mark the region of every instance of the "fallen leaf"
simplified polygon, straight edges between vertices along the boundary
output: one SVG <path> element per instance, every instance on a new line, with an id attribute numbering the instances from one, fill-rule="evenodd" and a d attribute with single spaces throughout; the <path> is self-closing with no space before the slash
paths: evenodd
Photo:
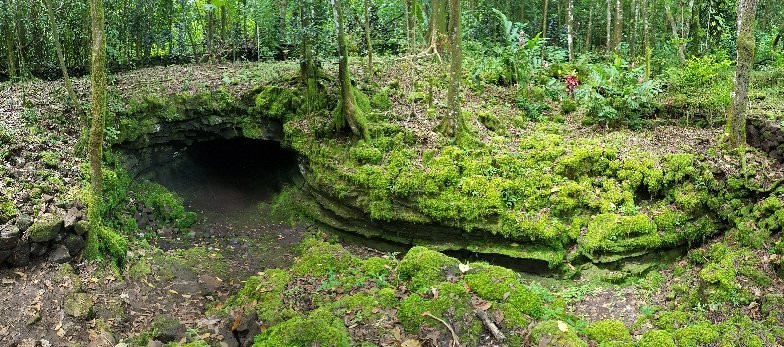
<path id="1" fill-rule="evenodd" d="M 565 322 L 558 320 L 557 323 L 559 330 L 561 330 L 563 332 L 567 332 L 568 330 L 568 326 Z"/>
<path id="2" fill-rule="evenodd" d="M 464 273 L 471 269 L 470 268 L 469 265 L 465 264 L 459 264 L 458 267 L 459 270 Z"/>
<path id="3" fill-rule="evenodd" d="M 422 344 L 418 341 L 413 339 L 406 339 L 401 345 L 401 347 L 420 347 L 421 345 Z"/>

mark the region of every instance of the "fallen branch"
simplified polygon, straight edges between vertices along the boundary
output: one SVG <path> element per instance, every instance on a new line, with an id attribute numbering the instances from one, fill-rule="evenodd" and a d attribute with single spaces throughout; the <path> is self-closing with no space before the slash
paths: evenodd
<path id="1" fill-rule="evenodd" d="M 488 316 L 484 310 L 477 308 L 475 311 L 476 314 L 491 333 L 497 341 L 501 342 L 505 340 L 505 336 L 496 325 Z"/>
<path id="2" fill-rule="evenodd" d="M 442 323 L 450 332 L 452 336 L 452 340 L 450 344 L 450 346 L 458 346 L 460 345 L 458 337 L 456 333 L 452 327 L 445 321 L 433 315 L 429 312 L 425 311 L 427 312 L 422 313 L 422 316 L 424 316 L 432 318 Z"/>

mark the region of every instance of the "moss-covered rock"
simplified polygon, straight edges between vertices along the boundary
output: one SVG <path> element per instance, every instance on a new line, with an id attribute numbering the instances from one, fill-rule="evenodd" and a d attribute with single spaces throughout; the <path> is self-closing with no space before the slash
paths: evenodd
<path id="1" fill-rule="evenodd" d="M 613 319 L 608 319 L 591 323 L 587 326 L 585 332 L 588 338 L 598 343 L 623 342 L 631 342 L 631 336 L 628 329 L 623 322 Z"/>
<path id="2" fill-rule="evenodd" d="M 38 242 L 46 242 L 54 239 L 61 230 L 64 222 L 63 217 L 55 214 L 49 214 L 43 216 L 33 223 L 27 231 L 31 241 Z"/>
<path id="3" fill-rule="evenodd" d="M 296 113 L 296 106 L 298 99 L 294 92 L 290 89 L 276 86 L 265 86 L 256 96 L 254 102 L 254 106 L 249 109 L 250 114 L 277 119 L 283 119 Z"/>
<path id="4" fill-rule="evenodd" d="M 342 320 L 336 317 L 330 312 L 324 309 L 318 309 L 306 316 L 297 316 L 266 330 L 255 338 L 254 347 L 305 346 L 311 346 L 316 345 L 328 347 L 347 347 L 351 345 L 351 340 L 345 325 Z"/>
<path id="5" fill-rule="evenodd" d="M 409 285 L 409 289 L 413 292 L 426 290 L 436 284 L 444 281 L 448 272 L 457 272 L 457 259 L 445 255 L 439 252 L 428 249 L 424 247 L 416 246 L 408 251 L 398 266 L 397 272 L 401 280 L 410 280 Z"/>
<path id="6" fill-rule="evenodd" d="M 653 329 L 645 332 L 642 337 L 638 344 L 639 347 L 675 347 L 676 345 L 674 341 L 673 336 L 668 332 L 664 330 Z"/>
<path id="7" fill-rule="evenodd" d="M 93 301 L 87 293 L 79 292 L 75 293 L 72 293 L 66 296 L 64 304 L 64 312 L 69 316 L 80 319 L 89 319 L 93 314 Z"/>
<path id="8" fill-rule="evenodd" d="M 270 269 L 261 273 L 257 276 L 251 276 L 239 292 L 228 300 L 226 305 L 230 307 L 237 306 L 242 306 L 251 303 L 255 303 L 254 307 L 260 320 L 265 324 L 270 325 L 292 316 L 293 312 L 284 305 L 284 291 L 288 282 L 292 279 L 288 271 L 277 269 Z"/>
<path id="9" fill-rule="evenodd" d="M 321 241 L 309 240 L 305 246 L 307 247 L 303 255 L 296 260 L 292 268 L 293 273 L 301 276 L 308 275 L 317 277 L 324 276 L 330 273 L 339 273 L 344 272 L 349 269 L 357 267 L 360 263 L 359 259 L 352 255 L 340 245 Z"/>
<path id="10" fill-rule="evenodd" d="M 699 323 L 681 328 L 675 331 L 674 335 L 677 341 L 678 346 L 690 347 L 705 346 L 716 342 L 719 337 L 719 333 L 715 327 L 709 322 L 701 322 Z"/>
<path id="11" fill-rule="evenodd" d="M 531 345 L 542 346 L 565 347 L 588 347 L 587 343 L 582 340 L 577 334 L 575 328 L 561 321 L 552 320 L 548 320 L 539 323 L 532 328 L 529 338 L 529 342 Z"/>

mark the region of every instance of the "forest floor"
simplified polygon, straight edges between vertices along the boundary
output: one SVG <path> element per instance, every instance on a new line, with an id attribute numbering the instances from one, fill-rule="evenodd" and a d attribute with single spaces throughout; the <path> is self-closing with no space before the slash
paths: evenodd
<path id="1" fill-rule="evenodd" d="M 192 335 L 216 341 L 229 339 L 232 334 L 225 321 L 205 316 L 205 311 L 237 292 L 248 276 L 273 267 L 285 268 L 292 264 L 299 243 L 312 226 L 306 224 L 290 225 L 259 208 L 255 217 L 236 225 L 230 222 L 236 215 L 221 218 L 214 215 L 193 228 L 193 234 L 161 236 L 144 245 L 133 245 L 127 265 L 117 271 L 77 257 L 68 264 L 34 261 L 24 266 L 0 271 L 0 344 L 30 346 L 69 345 L 112 346 L 123 338 L 147 338 L 154 320 L 166 315 L 182 323 L 167 327 L 177 336 Z M 8 135 L 0 150 L 0 173 L 5 179 L 0 182 L 0 192 L 11 198 L 23 214 L 33 217 L 49 209 L 63 208 L 81 187 L 79 166 L 85 163 L 76 149 L 79 131 L 78 116 L 68 109 L 66 95 L 60 83 L 37 81 L 0 86 L 0 132 Z M 262 83 L 285 78 L 298 68 L 294 63 L 241 63 L 214 65 L 188 65 L 150 68 L 115 75 L 110 84 L 110 109 L 123 108 L 136 96 L 147 94 L 167 95 L 223 88 L 238 97 Z M 629 326 L 637 322 L 646 307 L 668 305 L 667 292 L 676 276 L 670 267 L 661 272 L 667 282 L 656 288 L 646 287 L 646 283 L 622 288 L 576 282 L 568 285 L 545 278 L 533 279 L 567 300 L 569 312 L 592 321 L 609 318 L 619 319 Z M 603 143 L 622 144 L 621 148 L 659 153 L 703 153 L 716 146 L 721 130 L 682 126 L 669 121 L 641 131 L 604 129 L 582 125 L 574 117 L 567 117 L 559 132 L 568 140 L 590 138 Z M 423 148 L 437 145 L 440 135 L 434 132 L 437 120 L 427 116 L 421 104 L 395 102 L 387 114 L 393 122 L 416 133 Z M 488 112 L 511 119 L 516 112 L 510 88 L 488 86 L 484 92 L 465 91 L 465 111 L 471 114 Z M 392 63 L 381 71 L 380 80 L 401 84 L 403 94 L 410 93 L 423 67 Z M 765 186 L 784 177 L 782 165 L 752 150 L 746 160 L 756 167 L 756 180 Z M 87 293 L 93 313 L 76 317 L 66 314 L 66 301 L 75 297 L 75 293 Z M 710 156 L 710 164 L 727 175 L 738 172 L 737 157 Z M 510 151 L 514 151 L 525 128 L 512 127 L 503 140 Z M 498 141 L 473 116 L 470 120 L 483 142 Z M 78 96 L 83 100 L 89 99 L 89 79 L 78 79 L 75 83 Z M 784 285 L 766 264 L 761 264 L 767 274 L 776 280 L 760 296 Z M 366 257 L 381 254 L 360 246 L 349 246 L 350 251 Z M 433 94 L 436 104 L 445 100 L 446 88 L 440 88 Z M 42 153 L 56 153 L 56 161 L 48 162 Z M 210 214 L 197 206 L 192 208 L 203 215 Z M 753 307 L 746 311 L 751 317 L 757 313 Z M 757 258 L 770 260 L 767 254 L 760 253 Z M 530 128 L 541 126 L 530 122 Z"/>

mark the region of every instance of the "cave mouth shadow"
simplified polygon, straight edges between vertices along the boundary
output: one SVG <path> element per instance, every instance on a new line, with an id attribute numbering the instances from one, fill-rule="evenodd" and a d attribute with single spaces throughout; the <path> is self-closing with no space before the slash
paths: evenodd
<path id="1" fill-rule="evenodd" d="M 255 210 L 260 203 L 270 203 L 286 184 L 290 184 L 299 173 L 297 166 L 297 156 L 294 151 L 281 147 L 280 143 L 273 141 L 235 138 L 233 139 L 221 139 L 198 142 L 186 147 L 172 151 L 169 161 L 155 164 L 145 170 L 143 177 L 164 186 L 182 197 L 188 209 L 207 214 L 213 212 L 219 214 Z"/>

